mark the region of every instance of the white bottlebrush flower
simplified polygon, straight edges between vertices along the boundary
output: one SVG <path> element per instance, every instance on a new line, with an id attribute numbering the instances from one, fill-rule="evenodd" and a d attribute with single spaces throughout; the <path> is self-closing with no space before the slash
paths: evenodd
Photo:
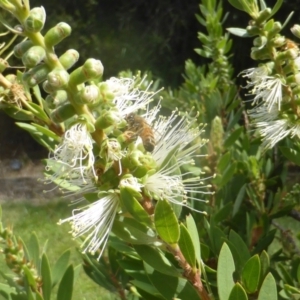
<path id="1" fill-rule="evenodd" d="M 184 206 L 187 200 L 204 201 L 190 195 L 200 194 L 206 193 L 199 189 L 204 187 L 199 176 L 195 176 L 190 171 L 182 174 L 179 172 L 179 168 L 185 165 L 189 165 L 193 164 L 193 158 L 197 157 L 196 152 L 206 141 L 200 138 L 202 131 L 195 127 L 196 119 L 187 120 L 187 116 L 179 117 L 175 112 L 168 118 L 160 118 L 153 126 L 157 141 L 155 148 L 152 154 L 158 166 L 158 171 L 149 174 L 144 178 L 143 183 L 145 192 L 149 194 L 156 199 L 165 199 L 172 203 Z M 149 123 L 154 120 L 154 116 L 158 110 L 156 107 L 154 110 L 148 112 L 144 117 Z M 166 161 L 169 157 L 170 161 Z"/>
<path id="2" fill-rule="evenodd" d="M 267 67 L 263 66 L 261 66 L 259 67 L 247 69 L 241 72 L 240 75 L 242 75 L 242 77 L 244 77 L 248 78 L 247 83 L 248 84 L 244 87 L 247 88 L 249 88 L 261 83 L 265 79 L 268 74 L 268 70 Z"/>
<path id="3" fill-rule="evenodd" d="M 270 149 L 274 147 L 278 142 L 284 138 L 289 135 L 292 137 L 296 136 L 300 137 L 300 125 L 292 124 L 289 120 L 282 117 L 279 113 L 280 113 L 276 106 L 274 106 L 269 109 L 264 105 L 260 105 L 252 109 L 248 112 L 253 124 L 258 130 L 263 139 L 262 146 L 263 149 Z"/>
<path id="4" fill-rule="evenodd" d="M 267 106 L 268 110 L 269 112 L 273 106 L 276 105 L 279 111 L 281 109 L 282 95 L 282 87 L 283 83 L 282 83 L 281 79 L 273 77 L 268 76 L 260 83 L 256 84 L 253 88 L 251 92 L 255 96 L 253 100 L 253 104 L 259 103 L 260 100 Z"/>
<path id="5" fill-rule="evenodd" d="M 94 167 L 95 158 L 93 152 L 93 141 L 85 125 L 79 123 L 74 125 L 68 130 L 66 131 L 60 144 L 56 148 L 47 161 L 46 171 L 51 174 L 47 176 L 48 182 L 54 182 L 58 184 L 66 182 L 74 184 L 83 185 L 90 181 L 90 177 L 92 176 L 96 179 L 96 175 Z"/>
<path id="6" fill-rule="evenodd" d="M 108 84 L 109 90 L 115 95 L 113 102 L 116 106 L 122 117 L 124 117 L 129 114 L 137 111 L 140 109 L 145 109 L 149 103 L 153 100 L 153 96 L 159 91 L 153 92 L 149 91 L 151 84 L 151 82 L 145 90 L 141 90 L 137 87 L 135 87 L 135 79 L 123 78 L 119 79 L 114 77 L 107 80 L 106 83 Z"/>
<path id="7" fill-rule="evenodd" d="M 113 193 L 107 195 L 100 198 L 95 202 L 78 209 L 73 209 L 73 216 L 60 221 L 59 224 L 67 222 L 71 223 L 72 229 L 72 234 L 74 238 L 85 236 L 85 238 L 81 246 L 83 249 L 83 253 L 89 252 L 93 254 L 98 250 L 100 250 L 98 257 L 99 260 L 103 252 L 109 236 L 116 215 L 119 209 L 119 199 L 117 195 Z"/>
<path id="8" fill-rule="evenodd" d="M 254 97 L 251 101 L 255 104 L 265 103 L 269 111 L 273 105 L 277 105 L 279 111 L 281 109 L 282 95 L 282 86 L 283 84 L 281 79 L 268 75 L 268 65 L 263 65 L 256 68 L 252 68 L 245 70 L 240 73 L 242 76 L 247 78 L 247 84 L 244 88 L 250 89 L 250 95 L 254 95 Z"/>

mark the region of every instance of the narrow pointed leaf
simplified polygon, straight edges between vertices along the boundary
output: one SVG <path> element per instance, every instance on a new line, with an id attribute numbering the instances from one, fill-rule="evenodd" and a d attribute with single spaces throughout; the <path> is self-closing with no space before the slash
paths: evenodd
<path id="1" fill-rule="evenodd" d="M 240 235 L 238 235 L 235 231 L 231 230 L 230 229 L 229 237 L 229 241 L 232 242 L 236 249 L 238 249 L 239 253 L 239 255 L 242 265 L 243 265 L 249 260 L 250 256 L 251 258 L 249 250 L 246 244 L 243 240 Z"/>
<path id="2" fill-rule="evenodd" d="M 234 7 L 239 10 L 245 11 L 244 10 L 243 6 L 239 0 L 229 0 L 229 3 Z"/>
<path id="3" fill-rule="evenodd" d="M 147 225 L 151 225 L 151 220 L 149 216 L 142 206 L 134 196 L 130 192 L 130 191 L 125 188 L 121 188 L 120 191 L 122 202 L 125 207 L 130 214 L 136 219 L 141 222 L 146 224 Z"/>
<path id="4" fill-rule="evenodd" d="M 70 265 L 64 274 L 64 275 L 59 285 L 57 296 L 57 300 L 71 300 L 72 298 L 73 289 L 74 275 L 74 270 L 72 265 Z"/>
<path id="5" fill-rule="evenodd" d="M 260 278 L 260 285 L 262 284 L 263 280 L 267 274 L 269 270 L 270 264 L 270 259 L 266 251 L 265 250 L 261 253 L 260 258 L 261 269 Z"/>
<path id="6" fill-rule="evenodd" d="M 25 265 L 24 264 L 22 268 L 24 273 L 24 274 L 27 280 L 29 286 L 33 287 L 34 290 L 38 289 L 37 288 L 37 282 L 35 280 L 35 274 L 33 274 L 31 270 Z"/>
<path id="7" fill-rule="evenodd" d="M 193 244 L 194 246 L 196 258 L 198 264 L 200 267 L 201 259 L 201 248 L 200 243 L 199 236 L 196 224 L 191 214 L 186 217 L 186 222 L 187 228 L 192 239 Z"/>
<path id="8" fill-rule="evenodd" d="M 161 239 L 170 244 L 174 244 L 178 242 L 180 234 L 179 226 L 178 221 L 169 203 L 165 200 L 159 200 L 156 205 L 154 219 L 156 229 Z"/>
<path id="9" fill-rule="evenodd" d="M 71 250 L 66 250 L 59 258 L 55 264 L 52 271 L 53 280 L 52 281 L 53 286 L 55 286 L 58 281 L 60 281 L 63 275 L 67 268 L 71 252 L 69 251 Z"/>
<path id="10" fill-rule="evenodd" d="M 134 247 L 141 259 L 156 270 L 164 274 L 177 277 L 181 275 L 180 274 L 177 270 L 172 264 L 165 256 L 166 255 L 157 248 L 155 248 L 145 245 L 135 245 Z"/>
<path id="11" fill-rule="evenodd" d="M 50 300 L 51 296 L 52 283 L 51 272 L 49 262 L 47 257 L 46 254 L 43 254 L 42 256 L 41 267 L 42 283 L 43 281 L 42 288 L 43 296 L 44 300 Z"/>
<path id="12" fill-rule="evenodd" d="M 191 266 L 194 268 L 196 265 L 196 256 L 193 242 L 191 237 L 186 227 L 182 224 L 180 224 L 180 238 L 178 243 L 181 251 L 186 260 L 189 264 Z"/>
<path id="13" fill-rule="evenodd" d="M 29 257 L 28 259 L 33 261 L 36 267 L 38 268 L 39 266 L 39 254 L 40 256 L 39 248 L 39 244 L 37 236 L 35 232 L 33 232 L 30 237 L 30 239 L 28 243 L 27 244 L 27 248 L 29 253 Z"/>

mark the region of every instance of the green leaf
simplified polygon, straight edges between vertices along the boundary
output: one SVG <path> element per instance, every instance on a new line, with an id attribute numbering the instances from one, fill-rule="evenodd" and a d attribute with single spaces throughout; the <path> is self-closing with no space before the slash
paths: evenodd
<path id="1" fill-rule="evenodd" d="M 155 248 L 145 245 L 135 245 L 134 247 L 136 251 L 143 261 L 147 263 L 150 266 L 161 273 L 171 276 L 175 276 L 176 277 L 180 276 L 180 274 L 177 270 L 165 256 L 165 255 L 162 251 L 157 248 Z"/>
<path id="2" fill-rule="evenodd" d="M 186 260 L 192 268 L 196 267 L 196 256 L 193 242 L 191 237 L 186 227 L 182 224 L 180 224 L 180 238 L 178 243 L 181 251 Z"/>
<path id="3" fill-rule="evenodd" d="M 211 226 L 209 231 L 209 235 L 211 242 L 211 250 L 216 254 L 220 252 L 221 248 L 223 245 L 224 241 L 228 240 L 227 239 L 225 234 L 221 229 L 216 226 Z"/>
<path id="4" fill-rule="evenodd" d="M 51 296 L 52 282 L 51 276 L 51 272 L 49 262 L 47 257 L 46 254 L 44 254 L 42 255 L 41 266 L 41 272 L 43 285 L 42 293 L 43 291 L 43 296 L 44 300 L 50 300 Z"/>
<path id="5" fill-rule="evenodd" d="M 279 148 L 282 153 L 286 158 L 294 163 L 299 166 L 300 166 L 300 160 L 299 151 L 300 149 L 294 149 L 290 147 L 279 147 Z"/>
<path id="6" fill-rule="evenodd" d="M 104 268 L 101 264 L 88 254 L 82 254 L 83 259 L 84 261 L 83 265 L 82 265 L 85 272 L 92 280 L 100 286 L 111 292 L 115 292 L 116 288 L 115 290 L 114 282 L 112 282 L 111 277 L 109 274 L 110 270 L 106 269 L 108 268 Z M 120 263 L 119 265 L 122 267 Z M 130 266 L 132 267 L 132 263 Z M 141 270 L 142 268 L 138 269 Z"/>
<path id="7" fill-rule="evenodd" d="M 134 218 L 143 223 L 144 223 L 149 226 L 152 224 L 150 217 L 146 211 L 144 210 L 142 206 L 129 190 L 125 188 L 121 188 L 120 190 L 121 200 L 123 204 L 127 210 Z"/>
<path id="8" fill-rule="evenodd" d="M 43 109 L 38 105 L 32 102 L 27 102 L 27 104 L 26 108 L 30 111 L 38 118 L 42 120 L 48 124 L 50 120 L 49 118 Z"/>
<path id="9" fill-rule="evenodd" d="M 258 300 L 276 300 L 278 299 L 277 294 L 277 289 L 275 280 L 271 273 L 268 273 L 268 274 L 264 280 L 258 296 Z"/>
<path id="10" fill-rule="evenodd" d="M 231 156 L 231 154 L 228 150 L 228 152 L 221 156 L 221 157 L 217 165 L 217 167 L 218 173 L 223 173 L 230 164 Z"/>
<path id="11" fill-rule="evenodd" d="M 34 290 L 38 289 L 37 288 L 37 282 L 35 280 L 35 274 L 32 273 L 32 270 L 27 267 L 27 265 L 23 265 L 22 269 L 23 269 L 24 274 L 27 280 L 29 286 L 33 287 Z M 30 287 L 29 288 L 30 290 Z"/>
<path id="12" fill-rule="evenodd" d="M 44 300 L 43 296 L 38 292 L 37 291 L 35 292 L 36 298 L 34 299 L 39 300 Z"/>
<path id="13" fill-rule="evenodd" d="M 245 11 L 243 7 L 243 6 L 239 0 L 228 0 L 230 4 L 234 7 L 239 10 Z"/>
<path id="14" fill-rule="evenodd" d="M 238 283 L 236 283 L 232 290 L 228 299 L 229 300 L 248 300 L 247 294 L 246 293 L 242 286 Z"/>
<path id="15" fill-rule="evenodd" d="M 31 260 L 33 261 L 36 268 L 40 267 L 39 266 L 39 254 L 40 256 L 39 248 L 39 244 L 37 236 L 35 232 L 33 232 L 30 237 L 30 239 L 26 246 L 27 246 L 29 256 L 28 258 L 29 262 Z"/>
<path id="16" fill-rule="evenodd" d="M 235 284 L 233 278 L 233 274 L 235 270 L 235 267 L 233 258 L 230 250 L 226 243 L 223 243 L 219 257 L 217 269 L 217 281 L 218 293 L 220 300 L 228 300 L 230 294 Z"/>
<path id="17" fill-rule="evenodd" d="M 268 254 L 265 250 L 263 250 L 260 256 L 261 270 L 260 281 L 260 285 L 267 274 L 269 270 L 270 264 L 270 260 Z"/>
<path id="18" fill-rule="evenodd" d="M 283 0 L 277 0 L 276 4 L 275 5 L 272 10 L 270 17 L 271 18 L 275 13 L 276 15 L 276 13 L 280 8 L 282 6 Z"/>
<path id="19" fill-rule="evenodd" d="M 236 28 L 230 27 L 232 28 L 226 28 L 227 31 L 232 34 L 239 37 L 251 37 L 251 36 L 247 31 L 246 29 L 240 28 Z"/>
<path id="20" fill-rule="evenodd" d="M 199 266 L 200 266 L 201 262 L 201 247 L 198 232 L 195 221 L 194 220 L 191 214 L 186 217 L 186 223 L 188 231 L 192 239 L 193 245 L 195 250 L 196 258 L 197 261 Z"/>
<path id="21" fill-rule="evenodd" d="M 232 242 L 232 243 L 238 251 L 238 252 L 242 266 L 243 265 L 248 261 L 251 256 L 248 248 L 246 244 L 243 240 L 240 235 L 237 234 L 234 230 L 230 230 L 229 237 L 229 241 Z"/>
<path id="22" fill-rule="evenodd" d="M 233 204 L 232 206 L 232 202 L 228 202 L 225 206 L 222 207 L 219 211 L 215 213 L 213 217 L 215 224 L 217 224 L 224 221 L 224 220 L 231 215 Z"/>
<path id="23" fill-rule="evenodd" d="M 275 237 L 276 231 L 276 229 L 272 229 L 274 230 L 271 230 L 265 235 L 260 239 L 253 252 L 251 253 L 259 253 L 263 251 L 265 249 L 271 244 Z"/>
<path id="24" fill-rule="evenodd" d="M 234 145 L 235 142 L 237 141 L 244 129 L 243 127 L 240 127 L 238 128 L 230 134 L 228 138 L 225 140 L 224 145 L 225 148 L 228 148 Z"/>
<path id="25" fill-rule="evenodd" d="M 67 269 L 63 276 L 63 277 L 59 285 L 57 295 L 57 300 L 71 300 L 72 298 L 73 289 L 74 275 L 74 270 L 72 265 L 70 265 Z"/>
<path id="26" fill-rule="evenodd" d="M 112 229 L 113 233 L 126 242 L 133 244 L 152 244 L 161 242 L 157 239 L 157 238 L 153 230 L 143 224 L 139 223 L 137 220 L 130 218 L 123 217 L 125 218 L 116 218 L 113 225 Z"/>
<path id="27" fill-rule="evenodd" d="M 278 266 L 278 272 L 284 281 L 286 283 L 292 286 L 294 285 L 293 279 L 290 273 L 290 270 L 287 270 L 287 267 L 281 263 L 278 263 L 277 268 Z"/>
<path id="28" fill-rule="evenodd" d="M 239 191 L 239 192 L 237 196 L 235 202 L 234 200 L 234 204 L 232 212 L 232 216 L 236 216 L 235 215 L 239 210 L 242 203 L 243 202 L 246 190 L 246 188 L 247 184 L 244 184 Z"/>
<path id="29" fill-rule="evenodd" d="M 145 282 L 145 281 L 136 280 L 132 280 L 131 283 L 136 287 L 154 296 L 155 298 L 152 299 L 165 299 L 152 284 L 146 283 Z"/>
<path id="30" fill-rule="evenodd" d="M 243 270 L 242 273 L 242 282 L 244 286 L 248 293 L 253 293 L 257 291 L 259 283 L 260 277 L 260 273 L 261 269 L 259 256 L 255 255 L 249 259 L 245 265 Z"/>
<path id="31" fill-rule="evenodd" d="M 16 120 L 25 121 L 33 121 L 34 119 L 34 117 L 32 113 L 22 109 L 20 109 L 16 107 L 5 107 L 7 108 L 3 108 L 3 110 L 7 115 Z"/>
<path id="32" fill-rule="evenodd" d="M 49 150 L 54 150 L 56 145 L 60 140 L 60 139 L 55 133 L 48 129 L 44 127 L 34 123 L 29 124 L 25 123 L 21 123 L 17 122 L 16 125 L 30 133 L 30 134 L 36 141 Z"/>
<path id="33" fill-rule="evenodd" d="M 53 268 L 52 272 L 53 278 L 52 283 L 54 287 L 61 279 L 63 275 L 67 268 L 71 252 L 69 251 L 71 250 L 66 250 L 59 258 L 56 262 Z"/>
<path id="34" fill-rule="evenodd" d="M 147 274 L 149 279 L 155 288 L 163 295 L 165 299 L 177 299 L 175 298 L 184 299 L 199 299 L 198 295 L 194 288 L 185 279 L 176 277 L 168 276 L 159 272 L 144 262 L 144 268 Z"/>
<path id="35" fill-rule="evenodd" d="M 180 235 L 180 233 L 178 221 L 168 201 L 164 200 L 159 200 L 156 205 L 155 209 L 154 220 L 155 226 L 158 233 L 162 240 L 170 244 L 174 244 L 178 242 Z"/>

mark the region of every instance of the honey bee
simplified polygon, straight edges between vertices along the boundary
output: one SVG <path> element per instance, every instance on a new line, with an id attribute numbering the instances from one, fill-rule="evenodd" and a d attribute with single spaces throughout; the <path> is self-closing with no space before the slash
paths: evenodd
<path id="1" fill-rule="evenodd" d="M 285 50 L 293 49 L 299 52 L 299 48 L 298 45 L 300 44 L 298 44 L 293 41 L 289 39 L 285 39 L 285 42 L 283 46 L 282 45 L 282 50 L 286 51 Z"/>
<path id="2" fill-rule="evenodd" d="M 137 138 L 138 136 L 142 139 L 143 145 L 146 151 L 151 152 L 153 151 L 156 143 L 155 140 L 154 132 L 150 125 L 148 124 L 144 118 L 136 114 L 132 113 L 129 113 L 125 118 L 126 121 L 128 125 L 126 130 L 134 133 L 134 138 Z"/>

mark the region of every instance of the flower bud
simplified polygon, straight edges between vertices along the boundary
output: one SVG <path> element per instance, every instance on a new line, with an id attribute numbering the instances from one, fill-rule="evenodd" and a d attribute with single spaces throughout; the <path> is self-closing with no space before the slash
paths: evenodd
<path id="1" fill-rule="evenodd" d="M 26 66 L 27 68 L 31 68 L 35 66 L 41 62 L 44 59 L 45 55 L 45 49 L 40 46 L 32 46 L 32 47 L 28 49 L 22 57 L 22 61 L 25 67 Z"/>
<path id="2" fill-rule="evenodd" d="M 99 154 L 100 158 L 102 158 L 104 160 L 106 167 L 104 168 L 105 172 L 107 167 L 108 169 L 114 161 L 120 161 L 124 155 L 124 153 L 122 151 L 120 143 L 115 139 L 106 139 L 102 142 Z"/>
<path id="3" fill-rule="evenodd" d="M 40 6 L 42 7 L 37 7 L 30 10 L 29 15 L 26 19 L 24 25 L 25 25 L 25 29 L 29 32 L 34 32 L 32 33 L 40 32 L 43 28 L 45 23 L 46 17 L 46 13 L 44 7 Z"/>
<path id="4" fill-rule="evenodd" d="M 145 154 L 141 151 L 137 149 L 133 150 L 135 151 L 130 151 L 128 154 L 122 161 L 125 168 L 128 168 L 135 177 L 140 178 L 144 176 L 151 170 L 156 169 L 157 165 L 151 154 Z"/>
<path id="5" fill-rule="evenodd" d="M 247 33 L 251 36 L 259 35 L 260 31 L 260 29 L 256 26 L 250 25 L 246 27 Z"/>
<path id="6" fill-rule="evenodd" d="M 11 83 L 16 83 L 17 80 L 17 76 L 14 74 L 9 74 L 4 77 Z"/>
<path id="7" fill-rule="evenodd" d="M 297 58 L 299 53 L 299 49 L 289 49 L 287 50 L 282 52 L 278 52 L 276 59 L 276 61 L 280 61 L 284 62 L 286 60 L 291 59 L 293 60 Z"/>
<path id="8" fill-rule="evenodd" d="M 293 34 L 298 38 L 300 38 L 300 25 L 296 24 L 294 25 L 292 25 L 294 26 L 290 29 Z"/>
<path id="9" fill-rule="evenodd" d="M 56 25 L 56 26 L 52 28 L 46 33 L 44 38 L 46 46 L 48 47 L 52 47 L 56 45 L 61 42 L 64 38 L 68 37 L 71 33 L 71 28 L 68 24 L 64 22 L 61 22 Z"/>
<path id="10" fill-rule="evenodd" d="M 79 55 L 78 51 L 77 51 L 73 49 L 69 49 L 63 54 L 59 57 L 59 60 L 63 67 L 67 70 L 73 66 L 78 60 L 79 59 Z"/>
<path id="11" fill-rule="evenodd" d="M 271 30 L 268 30 L 269 39 L 272 36 L 274 36 L 281 31 L 282 27 L 282 24 L 279 22 L 274 22 L 273 26 Z"/>
<path id="12" fill-rule="evenodd" d="M 267 38 L 263 36 L 260 36 L 256 38 L 253 41 L 253 45 L 256 47 L 261 48 L 265 46 L 267 42 Z"/>
<path id="13" fill-rule="evenodd" d="M 261 49 L 256 47 L 252 47 L 251 49 L 251 53 L 250 55 L 253 60 L 261 60 L 270 59 L 270 52 L 269 54 L 268 49 L 264 48 Z"/>
<path id="14" fill-rule="evenodd" d="M 47 77 L 50 71 L 50 69 L 47 65 L 43 64 L 36 66 L 23 74 L 22 80 L 30 87 L 32 87 L 44 81 Z"/>
<path id="15" fill-rule="evenodd" d="M 88 59 L 84 64 L 84 65 L 80 67 L 73 71 L 70 75 L 70 84 L 74 85 L 78 85 L 83 83 L 89 80 L 98 78 L 102 76 L 104 68 L 100 60 L 90 59 Z"/>
<path id="16" fill-rule="evenodd" d="M 265 9 L 259 12 L 259 16 L 255 19 L 255 23 L 258 25 L 262 24 L 264 22 L 271 16 L 272 10 L 271 8 L 265 8 Z"/>
<path id="17" fill-rule="evenodd" d="M 18 44 L 15 46 L 13 52 L 14 50 L 14 55 L 18 58 L 22 58 L 22 57 L 27 50 L 33 46 L 33 45 L 32 41 L 28 40 L 23 42 L 22 42 Z"/>
<path id="18" fill-rule="evenodd" d="M 105 129 L 113 125 L 117 125 L 118 124 L 123 120 L 118 111 L 110 110 L 101 114 L 100 118 L 99 116 L 95 123 L 95 127 L 98 129 Z"/>
<path id="19" fill-rule="evenodd" d="M 9 65 L 7 61 L 1 58 L 0 59 L 0 73 L 2 73 L 8 66 L 9 68 Z"/>
<path id="20" fill-rule="evenodd" d="M 63 69 L 60 69 L 58 68 L 53 70 L 47 75 L 48 84 L 51 86 L 55 89 L 59 89 L 68 84 L 69 78 L 69 73 Z"/>
<path id="21" fill-rule="evenodd" d="M 272 41 L 272 45 L 277 48 L 280 47 L 281 47 L 285 44 L 286 40 L 283 36 L 277 35 L 279 36 L 275 36 Z"/>
<path id="22" fill-rule="evenodd" d="M 75 101 L 79 104 L 83 105 L 84 104 L 94 104 L 98 102 L 99 102 L 100 94 L 100 92 L 98 86 L 94 85 L 89 85 L 80 90 L 76 96 Z"/>
<path id="23" fill-rule="evenodd" d="M 46 80 L 44 81 L 42 87 L 43 85 L 43 90 L 47 93 L 49 94 L 55 92 L 56 90 L 54 87 L 49 84 L 48 80 Z"/>
<path id="24" fill-rule="evenodd" d="M 53 109 L 65 102 L 67 101 L 68 97 L 68 95 L 66 91 L 64 90 L 58 90 L 54 92 L 47 96 L 45 100 L 47 104 L 50 109 Z"/>
<path id="25" fill-rule="evenodd" d="M 224 131 L 221 118 L 218 116 L 217 116 L 213 119 L 212 124 L 210 141 L 213 147 L 214 151 L 219 153 L 223 150 L 222 149 L 224 138 Z"/>
<path id="26" fill-rule="evenodd" d="M 65 103 L 60 106 L 55 110 L 51 113 L 51 118 L 55 123 L 59 123 L 63 122 L 68 119 L 72 117 L 76 114 L 76 112 L 73 106 L 69 103 Z"/>
<path id="27" fill-rule="evenodd" d="M 125 174 L 120 181 L 119 186 L 120 190 L 125 189 L 127 189 L 133 197 L 134 197 L 138 200 L 140 200 L 142 199 L 141 190 L 142 185 L 138 182 L 137 178 L 134 177 L 130 174 Z"/>

